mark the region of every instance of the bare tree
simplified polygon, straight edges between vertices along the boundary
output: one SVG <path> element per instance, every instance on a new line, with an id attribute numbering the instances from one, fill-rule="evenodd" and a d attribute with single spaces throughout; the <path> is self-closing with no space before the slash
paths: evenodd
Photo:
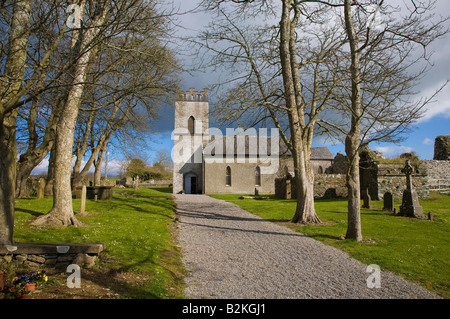
<path id="1" fill-rule="evenodd" d="M 17 164 L 16 193 L 17 197 L 28 196 L 28 188 L 24 186 L 31 172 L 48 154 L 54 143 L 59 114 L 64 104 L 64 99 L 67 89 L 69 64 L 67 59 L 68 37 L 60 36 L 65 34 L 65 22 L 67 18 L 65 3 L 54 0 L 46 0 L 42 1 L 33 1 L 32 8 L 30 38 L 28 49 L 27 70 L 40 70 L 34 84 L 30 81 L 31 85 L 21 100 L 22 103 L 18 109 L 17 136 L 20 156 Z M 53 42 L 57 44 L 48 60 L 40 67 L 42 58 Z"/>
<path id="2" fill-rule="evenodd" d="M 282 0 L 279 36 L 279 54 L 284 91 L 283 95 L 288 116 L 293 157 L 297 176 L 306 180 L 311 179 L 306 166 L 302 164 L 308 156 L 308 139 L 299 139 L 313 133 L 312 129 L 307 126 L 311 123 L 316 124 L 323 130 L 339 135 L 344 134 L 346 150 L 350 163 L 347 175 L 347 182 L 349 197 L 349 221 L 347 237 L 361 241 L 360 212 L 359 158 L 358 154 L 360 147 L 374 140 L 392 141 L 398 140 L 411 124 L 421 116 L 421 110 L 433 97 L 428 97 L 418 102 L 411 101 L 412 89 L 423 72 L 423 67 L 411 74 L 411 69 L 417 68 L 419 58 L 429 58 L 424 49 L 424 56 L 414 57 L 416 46 L 424 48 L 435 39 L 446 33 L 442 28 L 442 19 L 435 22 L 429 20 L 433 2 L 424 3 L 411 0 L 413 9 L 404 16 L 398 16 L 399 9 L 390 5 L 383 6 L 383 1 L 360 1 Z M 301 17 L 313 26 L 323 20 L 323 12 L 332 13 L 324 8 L 334 9 L 334 14 L 326 14 L 330 21 L 341 21 L 344 34 L 341 39 L 342 43 L 349 43 L 350 52 L 340 49 L 334 52 L 336 57 L 326 57 L 323 62 L 330 65 L 326 69 L 338 73 L 328 82 L 316 82 L 326 86 L 337 86 L 331 92 L 333 98 L 326 101 L 335 108 L 317 119 L 305 112 L 305 96 L 302 84 L 305 74 L 301 72 L 302 63 L 298 61 L 298 43 L 303 38 L 298 35 L 304 33 L 304 28 L 299 23 Z M 204 0 L 209 9 L 221 9 L 227 2 L 240 3 L 234 14 L 241 14 L 244 9 L 255 9 L 257 13 L 273 11 L 278 8 L 267 1 L 236 1 Z M 367 27 L 372 16 L 374 4 L 382 12 L 393 17 L 386 24 L 384 31 L 378 32 Z M 303 197 L 312 190 L 302 186 L 298 196 L 303 199 L 303 209 L 308 209 L 313 201 Z M 307 123 L 303 114 L 314 121 Z M 296 215 L 306 214 L 298 209 Z M 359 11 L 352 15 L 352 7 Z M 336 121 L 336 115 L 345 121 Z M 346 115 L 339 114 L 345 108 Z M 319 33 L 324 31 L 319 28 L 315 28 Z M 236 94 L 235 99 L 243 97 Z"/>
<path id="3" fill-rule="evenodd" d="M 70 181 L 72 150 L 75 125 L 82 96 L 87 73 L 87 68 L 93 51 L 93 44 L 102 29 L 104 30 L 104 25 L 110 5 L 110 1 L 95 1 L 93 9 L 93 15 L 89 27 L 84 33 L 74 29 L 72 49 L 76 52 L 77 59 L 73 66 L 73 80 L 67 95 L 64 109 L 61 114 L 58 125 L 56 140 L 55 176 L 53 190 L 54 199 L 52 210 L 47 214 L 37 218 L 33 223 L 35 225 L 74 225 L 76 226 L 80 224 L 75 217 L 72 206 L 71 179 Z M 83 12 L 84 6 L 82 1 L 81 7 Z"/>
<path id="4" fill-rule="evenodd" d="M 90 77 L 93 78 L 87 86 L 83 99 L 82 111 L 78 119 L 77 129 L 78 133 L 75 143 L 75 150 L 76 160 L 73 172 L 73 187 L 77 186 L 80 180 L 89 170 L 93 163 L 95 167 L 94 184 L 99 183 L 103 155 L 110 140 L 119 131 L 136 139 L 140 132 L 149 132 L 152 122 L 156 117 L 161 101 L 169 97 L 169 93 L 176 87 L 176 73 L 179 68 L 171 53 L 161 42 L 157 34 L 160 33 L 161 23 L 155 23 L 151 21 L 138 21 L 140 28 L 133 28 L 131 32 L 124 32 L 108 46 L 100 51 L 102 56 Z M 82 171 L 81 162 L 86 156 L 89 149 L 90 154 Z M 152 37 L 145 36 L 151 31 Z"/>
<path id="5" fill-rule="evenodd" d="M 438 92 L 417 102 L 411 101 L 412 90 L 425 69 L 417 67 L 421 59 L 429 59 L 426 51 L 417 57 L 415 49 L 417 45 L 424 48 L 434 40 L 448 32 L 441 27 L 444 20 L 429 23 L 430 14 L 434 3 L 420 4 L 421 8 L 412 0 L 413 10 L 398 20 L 394 18 L 384 21 L 384 30 L 379 32 L 372 30 L 375 26 L 372 19 L 379 11 L 394 15 L 389 6 L 383 7 L 384 1 L 371 1 L 354 3 L 349 0 L 345 0 L 343 18 L 350 50 L 349 77 L 351 89 L 345 99 L 339 99 L 340 106 L 347 109 L 350 119 L 350 125 L 345 138 L 345 148 L 349 163 L 347 175 L 348 199 L 348 225 L 346 238 L 362 241 L 360 213 L 360 203 L 359 152 L 360 148 L 372 141 L 398 141 L 411 124 L 423 115 L 423 108 Z M 377 9 L 370 12 L 370 7 L 377 4 Z M 419 70 L 413 73 L 413 67 Z"/>
<path id="6" fill-rule="evenodd" d="M 56 138 L 55 164 L 53 194 L 54 198 L 52 210 L 47 214 L 36 219 L 32 224 L 39 225 L 79 225 L 72 208 L 71 181 L 71 163 L 75 126 L 80 107 L 83 101 L 83 95 L 88 79 L 89 66 L 102 56 L 100 47 L 106 45 L 119 51 L 131 53 L 136 49 L 132 46 L 125 49 L 115 46 L 114 39 L 122 36 L 124 32 L 131 32 L 139 30 L 139 25 L 133 23 L 137 21 L 152 21 L 155 25 L 159 24 L 160 28 L 168 25 L 161 23 L 168 13 L 163 13 L 156 11 L 156 2 L 150 2 L 142 0 L 117 1 L 112 0 L 87 2 L 82 0 L 79 4 L 84 17 L 81 29 L 72 29 L 72 43 L 70 56 L 73 62 L 70 74 L 71 78 L 63 110 L 59 120 Z M 146 33 L 143 37 L 153 38 L 154 34 L 150 37 Z M 161 30 L 156 37 L 161 35 Z"/>
<path id="7" fill-rule="evenodd" d="M 35 95 L 29 94 L 33 87 L 39 87 L 42 79 L 42 73 L 65 33 L 65 24 L 60 28 L 53 37 L 43 47 L 40 55 L 32 57 L 34 67 L 26 69 L 27 59 L 30 58 L 28 50 L 30 35 L 34 29 L 31 25 L 34 1 L 16 0 L 8 2 L 3 2 L 0 8 L 1 28 L 9 27 L 2 31 L 2 43 L 9 43 L 0 47 L 0 51 L 3 69 L 3 73 L 0 77 L 0 120 L 2 124 L 0 130 L 0 146 L 5 155 L 0 158 L 1 171 L 0 176 L 1 181 L 0 192 L 0 215 L 1 221 L 0 226 L 1 242 L 10 242 L 12 238 L 16 173 L 16 159 L 17 153 L 16 126 L 19 107 L 34 99 Z"/>
<path id="8" fill-rule="evenodd" d="M 12 241 L 13 228 L 15 195 L 15 181 L 16 145 L 15 130 L 17 115 L 17 109 L 10 106 L 16 98 L 21 88 L 24 75 L 31 15 L 31 0 L 26 1 L 16 1 L 13 5 L 13 10 L 11 22 L 11 29 L 9 35 L 9 40 L 7 58 L 4 71 L 0 79 L 1 98 L 0 107 L 0 150 L 3 154 L 0 161 L 0 244 L 10 244 Z"/>
<path id="9" fill-rule="evenodd" d="M 218 12 L 224 19 L 214 21 L 210 30 L 201 35 L 201 45 L 214 53 L 213 65 L 226 65 L 226 71 L 237 70 L 237 75 L 225 83 L 236 82 L 227 92 L 224 98 L 219 98 L 219 108 L 217 114 L 226 120 L 236 121 L 241 125 L 259 125 L 270 120 L 278 130 L 293 158 L 297 195 L 297 207 L 291 222 L 300 223 L 321 223 L 314 209 L 314 175 L 310 162 L 311 148 L 314 130 L 320 114 L 327 106 L 327 102 L 336 88 L 341 75 L 329 71 L 324 61 L 333 59 L 334 54 L 344 43 L 336 29 L 323 30 L 320 34 L 312 30 L 306 30 L 300 37 L 297 33 L 301 12 L 300 8 L 292 5 L 289 1 L 283 1 L 280 27 L 268 26 L 255 26 L 250 23 L 246 25 L 239 22 L 246 20 L 241 16 L 234 18 L 225 13 L 222 8 Z"/>

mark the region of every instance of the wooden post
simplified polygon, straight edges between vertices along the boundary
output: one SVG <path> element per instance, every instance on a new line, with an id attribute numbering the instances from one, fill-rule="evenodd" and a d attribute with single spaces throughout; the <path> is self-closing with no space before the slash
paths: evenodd
<path id="1" fill-rule="evenodd" d="M 6 273 L 0 270 L 0 291 L 4 290 L 6 284 L 6 280 L 7 278 Z"/>
<path id="2" fill-rule="evenodd" d="M 139 177 L 138 175 L 135 179 L 134 184 L 134 191 L 136 192 L 138 190 L 139 186 Z"/>
<path id="3" fill-rule="evenodd" d="M 81 201 L 80 210 L 80 214 L 84 214 L 85 213 L 86 197 L 86 186 L 84 185 L 82 186 L 81 195 Z"/>
<path id="4" fill-rule="evenodd" d="M 45 184 L 45 180 L 44 178 L 40 178 L 39 181 L 37 193 L 37 199 L 41 199 L 44 198 Z"/>

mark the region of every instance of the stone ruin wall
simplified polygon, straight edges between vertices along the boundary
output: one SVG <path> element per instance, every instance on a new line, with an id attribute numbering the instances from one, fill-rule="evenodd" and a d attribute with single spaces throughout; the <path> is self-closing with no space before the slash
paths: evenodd
<path id="1" fill-rule="evenodd" d="M 314 173 L 314 198 L 319 199 L 345 197 L 347 196 L 347 190 L 345 182 L 345 170 L 342 166 L 345 166 L 345 156 L 341 154 L 338 154 L 333 161 L 332 166 L 329 166 L 329 161 L 315 161 L 313 167 Z M 280 168 L 275 180 L 275 197 L 282 199 L 296 199 L 295 184 L 295 180 L 290 174 L 294 171 L 293 166 L 293 161 L 282 157 L 280 160 Z M 317 166 L 321 166 L 325 169 L 323 174 L 317 174 Z"/>
<path id="2" fill-rule="evenodd" d="M 345 182 L 345 174 L 316 174 L 314 182 L 314 199 L 320 199 L 346 197 L 347 195 L 347 190 Z M 282 199 L 296 199 L 295 179 L 293 178 L 275 178 L 275 197 Z"/>
<path id="3" fill-rule="evenodd" d="M 406 179 L 405 174 L 401 172 L 405 164 L 377 164 L 378 171 L 376 176 L 377 194 L 377 198 L 371 198 L 381 200 L 386 192 L 391 192 L 394 198 L 402 198 L 404 189 L 406 189 Z M 426 167 L 421 165 L 415 168 L 415 172 L 412 177 L 413 186 L 419 197 L 424 198 L 429 197 L 428 176 Z"/>
<path id="4" fill-rule="evenodd" d="M 362 193 L 366 186 L 373 200 L 382 200 L 385 192 L 391 192 L 395 198 L 402 198 L 403 191 L 406 187 L 406 177 L 401 171 L 405 164 L 376 163 L 369 168 L 370 172 L 363 172 L 365 180 L 361 182 Z M 450 161 L 446 160 L 421 160 L 415 167 L 415 172 L 412 176 L 413 184 L 420 198 L 428 198 L 430 190 L 450 188 Z M 346 159 L 344 154 L 337 154 L 331 168 L 324 174 L 315 174 L 314 189 L 316 199 L 324 198 L 343 197 L 347 197 L 347 189 L 345 183 Z M 286 187 L 286 177 L 279 176 L 275 182 L 275 194 L 277 198 L 295 198 L 295 184 L 293 178 L 287 183 L 290 184 L 290 192 Z"/>
<path id="5" fill-rule="evenodd" d="M 450 188 L 450 160 L 423 160 L 421 165 L 425 168 L 428 174 L 428 184 L 430 189 L 441 189 Z"/>
<path id="6" fill-rule="evenodd" d="M 446 135 L 448 136 L 440 136 L 436 137 L 434 147 L 434 155 L 433 159 L 436 160 L 450 160 L 450 135 Z"/>

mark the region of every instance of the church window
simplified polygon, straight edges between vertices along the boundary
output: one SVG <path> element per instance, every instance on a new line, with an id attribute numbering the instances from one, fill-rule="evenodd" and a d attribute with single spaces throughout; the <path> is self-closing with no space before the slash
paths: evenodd
<path id="1" fill-rule="evenodd" d="M 231 186 L 231 168 L 228 166 L 227 165 L 226 172 L 226 186 Z"/>
<path id="2" fill-rule="evenodd" d="M 188 120 L 188 130 L 190 135 L 194 135 L 195 131 L 195 118 L 192 116 L 190 116 Z"/>
<path id="3" fill-rule="evenodd" d="M 260 168 L 258 165 L 255 170 L 255 186 L 260 186 L 261 184 L 261 173 Z"/>

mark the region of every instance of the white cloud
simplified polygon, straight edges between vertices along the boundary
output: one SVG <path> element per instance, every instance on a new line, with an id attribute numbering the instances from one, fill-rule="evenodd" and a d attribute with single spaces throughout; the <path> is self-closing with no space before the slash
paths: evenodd
<path id="1" fill-rule="evenodd" d="M 417 122 L 424 122 L 430 120 L 430 119 L 438 116 L 446 118 L 450 118 L 450 84 L 446 84 L 448 85 L 441 90 L 435 98 L 434 101 L 425 107 L 425 112 L 424 117 Z M 423 98 L 429 98 L 439 89 L 442 84 L 437 85 L 437 86 L 424 90 L 421 94 Z"/>
<path id="2" fill-rule="evenodd" d="M 412 152 L 415 150 L 412 147 L 396 145 L 390 145 L 388 146 L 378 146 L 374 147 L 375 151 L 381 152 L 384 156 L 390 158 L 398 156 L 403 153 Z"/>
<path id="3" fill-rule="evenodd" d="M 108 170 L 108 176 L 119 176 L 122 174 L 124 161 L 114 160 L 110 160 L 109 159 L 107 168 Z M 48 171 L 48 168 L 49 162 L 48 158 L 45 158 L 38 166 L 34 168 L 31 174 L 32 175 L 46 175 Z M 93 174 L 94 172 L 94 166 L 91 166 L 90 170 L 89 170 L 88 174 Z M 85 159 L 84 161 L 83 159 L 81 167 L 83 168 L 86 163 Z M 105 165 L 103 161 L 102 170 L 102 175 L 104 175 L 104 167 Z M 75 158 L 73 158 L 73 165 L 75 162 Z"/>
<path id="4" fill-rule="evenodd" d="M 123 172 L 124 167 L 124 163 L 127 163 L 127 161 L 111 160 L 108 161 L 107 169 L 108 173 L 107 171 L 108 176 L 121 176 L 121 175 Z M 104 164 L 102 167 L 102 174 L 104 174 Z"/>
<path id="5" fill-rule="evenodd" d="M 429 139 L 430 138 L 425 138 L 422 143 L 425 145 L 431 145 L 433 144 L 433 140 Z"/>
<path id="6" fill-rule="evenodd" d="M 48 166 L 49 162 L 48 158 L 44 158 L 39 165 L 34 168 L 31 174 L 32 175 L 46 175 L 48 171 Z"/>

